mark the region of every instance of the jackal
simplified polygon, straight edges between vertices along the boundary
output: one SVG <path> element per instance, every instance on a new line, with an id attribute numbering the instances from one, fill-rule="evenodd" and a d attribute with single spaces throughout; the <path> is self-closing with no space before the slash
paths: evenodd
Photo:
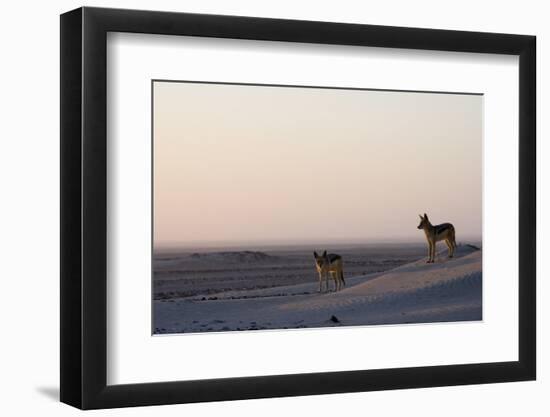
<path id="1" fill-rule="evenodd" d="M 315 263 L 317 271 L 319 275 L 319 292 L 322 292 L 322 283 L 324 278 L 326 285 L 326 290 L 329 291 L 329 273 L 335 281 L 335 292 L 345 286 L 342 256 L 335 254 L 327 254 L 326 249 L 320 257 L 314 250 Z"/>
<path id="2" fill-rule="evenodd" d="M 431 224 L 426 213 L 424 213 L 424 216 L 420 215 L 419 216 L 421 220 L 418 229 L 423 229 L 428 243 L 429 254 L 427 263 L 433 263 L 435 260 L 435 255 L 436 243 L 439 241 L 444 240 L 448 248 L 448 254 L 449 258 L 453 257 L 456 246 L 455 235 L 455 227 L 450 223 L 445 223 L 435 226 Z"/>

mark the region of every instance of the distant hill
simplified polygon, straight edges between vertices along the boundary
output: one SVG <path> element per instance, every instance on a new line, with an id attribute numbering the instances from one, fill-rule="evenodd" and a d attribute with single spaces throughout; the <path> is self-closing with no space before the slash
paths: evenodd
<path id="1" fill-rule="evenodd" d="M 248 263 L 272 261 L 278 258 L 260 251 L 223 251 L 221 252 L 200 252 L 192 253 L 189 257 L 193 259 L 199 260 L 218 261 L 240 263 Z"/>

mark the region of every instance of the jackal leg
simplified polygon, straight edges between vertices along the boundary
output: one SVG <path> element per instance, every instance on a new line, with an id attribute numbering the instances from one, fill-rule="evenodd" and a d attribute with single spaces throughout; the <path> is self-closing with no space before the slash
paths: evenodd
<path id="1" fill-rule="evenodd" d="M 338 285 L 337 276 L 335 272 L 331 272 L 330 274 L 332 279 L 334 280 L 335 287 L 335 291 L 338 291 Z"/>
<path id="2" fill-rule="evenodd" d="M 457 246 L 456 244 L 455 235 L 454 231 L 453 230 L 452 239 L 451 237 L 452 251 L 452 255 L 454 258 L 454 253 Z"/>
<path id="3" fill-rule="evenodd" d="M 446 239 L 445 242 L 448 248 L 448 257 L 451 258 L 453 257 L 453 246 L 450 240 L 451 239 Z"/>
<path id="4" fill-rule="evenodd" d="M 428 242 L 428 258 L 427 263 L 431 263 L 432 261 L 432 243 L 429 239 Z"/>

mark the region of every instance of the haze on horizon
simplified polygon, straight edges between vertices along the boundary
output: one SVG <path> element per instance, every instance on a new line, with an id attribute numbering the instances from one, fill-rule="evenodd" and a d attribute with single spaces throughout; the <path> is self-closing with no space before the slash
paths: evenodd
<path id="1" fill-rule="evenodd" d="M 415 242 L 424 239 L 422 231 L 417 230 L 418 214 L 427 212 L 433 224 L 452 221 L 457 231 L 457 241 L 482 239 L 482 120 L 483 96 L 475 95 L 210 84 L 155 81 L 154 86 L 154 248 L 180 246 L 261 243 L 304 243 Z"/>

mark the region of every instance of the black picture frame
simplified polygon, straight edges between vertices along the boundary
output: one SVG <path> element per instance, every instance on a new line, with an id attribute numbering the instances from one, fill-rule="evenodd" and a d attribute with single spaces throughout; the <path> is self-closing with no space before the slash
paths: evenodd
<path id="1" fill-rule="evenodd" d="M 95 8 L 83 7 L 61 15 L 61 311 L 61 401 L 82 409 L 89 409 L 322 394 L 532 380 L 536 378 L 536 133 L 536 38 L 532 36 L 304 21 L 228 16 Z M 519 60 L 519 361 L 388 369 L 265 376 L 107 386 L 107 180 L 106 41 L 108 32 L 120 32 L 328 44 L 517 55 Z"/>

